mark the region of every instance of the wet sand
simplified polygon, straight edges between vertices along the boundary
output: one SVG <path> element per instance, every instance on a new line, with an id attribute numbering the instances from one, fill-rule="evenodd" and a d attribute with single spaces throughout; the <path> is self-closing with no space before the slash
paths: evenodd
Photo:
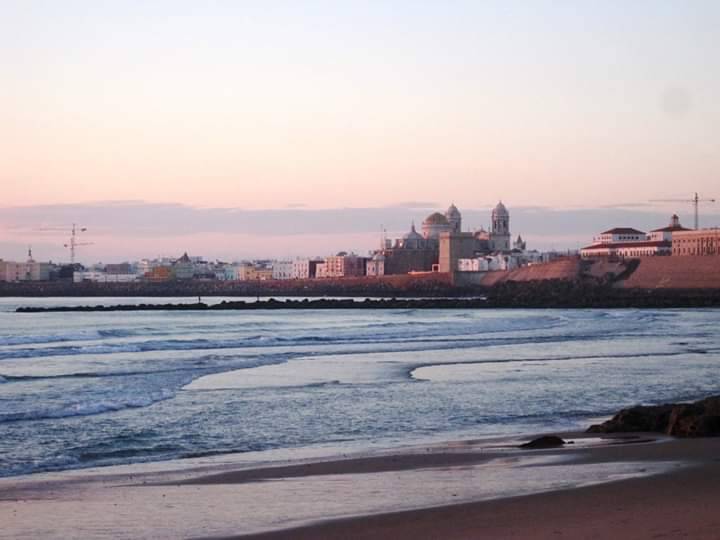
<path id="1" fill-rule="evenodd" d="M 591 486 L 560 490 L 524 496 L 339 520 L 286 530 L 237 537 L 252 539 L 392 539 L 447 538 L 472 539 L 555 539 L 559 538 L 580 539 L 664 539 L 687 538 L 705 540 L 720 538 L 720 439 L 699 439 L 695 440 L 675 440 L 660 444 L 634 444 L 593 449 L 585 452 L 578 464 L 594 462 L 625 460 L 649 461 L 683 460 L 689 463 L 689 467 L 656 475 Z"/>
<path id="2" fill-rule="evenodd" d="M 206 538 L 235 537 L 262 538 L 720 538 L 720 439 L 684 440 L 656 440 L 657 436 L 602 440 L 573 435 L 576 444 L 553 450 L 518 450 L 511 441 L 472 441 L 331 459 L 278 463 L 242 468 L 227 461 L 172 462 L 157 470 L 142 465 L 0 479 L 0 538 L 168 538 L 187 537 Z"/>

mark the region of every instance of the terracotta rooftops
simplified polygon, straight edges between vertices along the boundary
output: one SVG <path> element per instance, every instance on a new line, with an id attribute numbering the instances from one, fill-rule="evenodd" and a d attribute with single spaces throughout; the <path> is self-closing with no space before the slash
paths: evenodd
<path id="1" fill-rule="evenodd" d="M 668 232 L 687 231 L 692 230 L 679 225 L 675 226 L 667 226 L 663 228 L 653 230 L 650 232 Z"/>
<path id="2" fill-rule="evenodd" d="M 671 247 L 672 243 L 669 241 L 662 240 L 660 241 L 644 241 L 626 242 L 604 243 L 594 244 L 580 248 L 584 250 L 595 249 L 605 249 L 610 248 L 614 249 L 629 248 L 656 247 Z"/>
<path id="3" fill-rule="evenodd" d="M 636 229 L 628 227 L 619 227 L 615 228 L 602 232 L 601 234 L 613 234 L 634 235 L 644 235 L 645 233 Z"/>

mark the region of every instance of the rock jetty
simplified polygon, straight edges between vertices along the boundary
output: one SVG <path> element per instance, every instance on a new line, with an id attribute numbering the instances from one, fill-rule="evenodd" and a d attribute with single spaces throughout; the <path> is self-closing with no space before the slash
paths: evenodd
<path id="1" fill-rule="evenodd" d="M 400 299 L 396 298 L 355 300 L 351 299 L 308 299 L 296 300 L 292 299 L 282 300 L 271 299 L 248 302 L 242 301 L 223 301 L 216 304 L 194 303 L 172 304 L 144 304 L 94 305 L 81 306 L 21 307 L 16 309 L 16 313 L 77 312 L 136 311 L 211 311 L 234 310 L 254 310 L 351 309 L 469 309 L 487 307 L 485 298 L 438 298 L 416 299 Z"/>

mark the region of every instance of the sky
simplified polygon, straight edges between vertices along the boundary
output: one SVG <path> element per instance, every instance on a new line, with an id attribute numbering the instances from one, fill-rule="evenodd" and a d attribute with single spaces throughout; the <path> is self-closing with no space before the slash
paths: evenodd
<path id="1" fill-rule="evenodd" d="M 381 226 L 401 235 L 412 221 L 453 202 L 467 215 L 467 226 L 487 225 L 489 209 L 500 199 L 512 210 L 511 232 L 524 234 L 540 248 L 576 248 L 601 230 L 616 225 L 663 226 L 673 211 L 692 224 L 690 203 L 656 203 L 651 200 L 720 196 L 720 31 L 720 3 L 713 0 L 501 1 L 209 1 L 2 0 L 0 10 L 0 258 L 20 258 L 31 244 L 38 259 L 68 257 L 61 246 L 67 233 L 40 229 L 67 229 L 74 221 L 88 228 L 80 260 L 121 260 L 186 251 L 224 259 L 328 253 L 340 249 L 362 252 L 378 245 Z M 707 204 L 704 225 L 720 225 L 719 210 Z"/>

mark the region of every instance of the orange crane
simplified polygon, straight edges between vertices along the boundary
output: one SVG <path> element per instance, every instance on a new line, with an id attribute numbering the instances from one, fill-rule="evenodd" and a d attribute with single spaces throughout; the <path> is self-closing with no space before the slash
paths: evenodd
<path id="1" fill-rule="evenodd" d="M 694 228 L 695 230 L 699 229 L 699 203 L 713 203 L 717 200 L 713 198 L 700 198 L 696 191 L 691 199 L 662 199 L 652 200 L 649 202 L 677 202 L 692 203 L 694 207 Z"/>

